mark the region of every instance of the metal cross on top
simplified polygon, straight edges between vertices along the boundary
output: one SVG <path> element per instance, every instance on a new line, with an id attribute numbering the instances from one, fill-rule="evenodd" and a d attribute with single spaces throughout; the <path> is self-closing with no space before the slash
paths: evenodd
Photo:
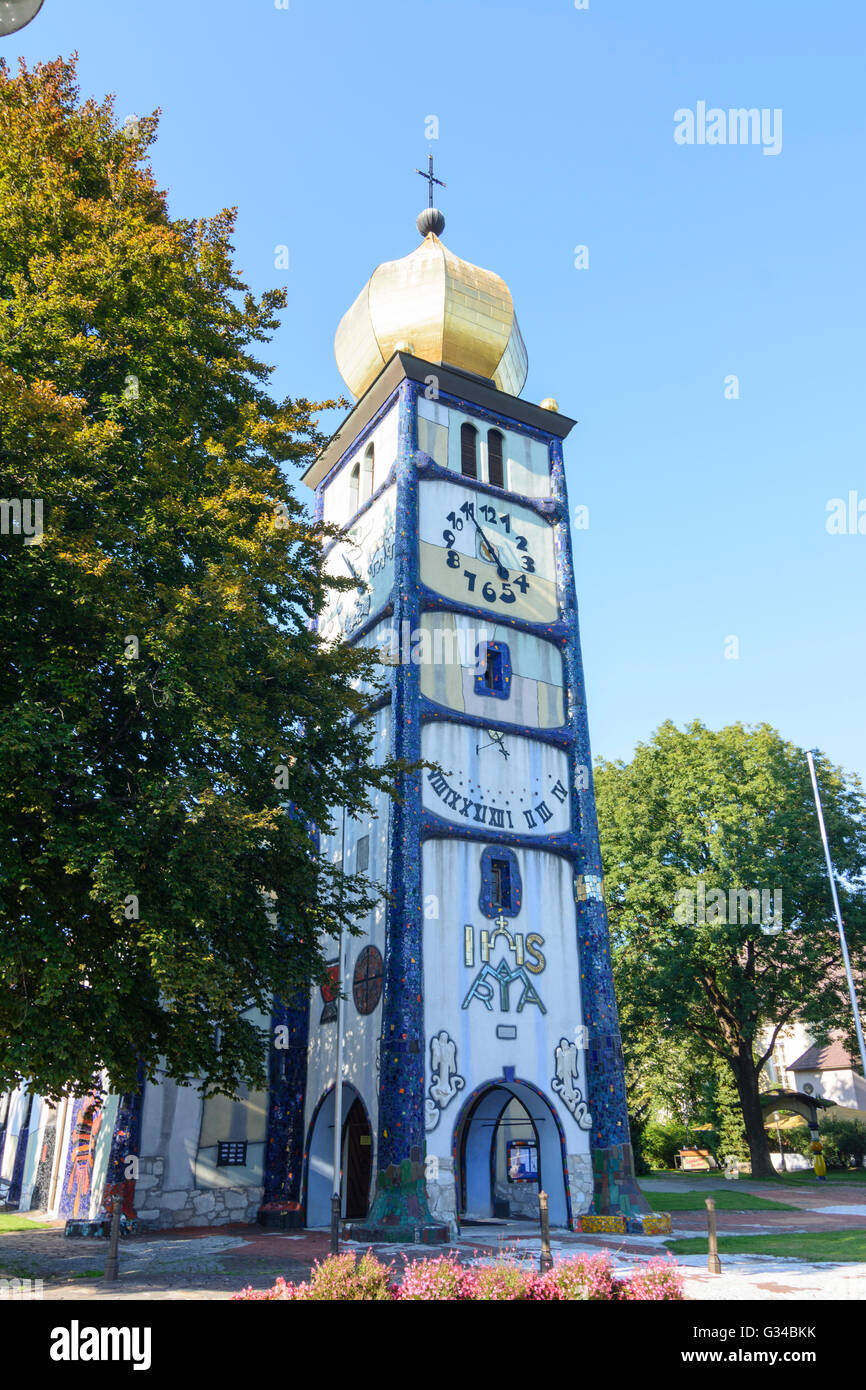
<path id="1" fill-rule="evenodd" d="M 429 207 L 432 209 L 434 205 L 433 198 L 433 185 L 437 184 L 443 187 L 447 186 L 442 180 L 435 177 L 433 173 L 433 154 L 428 155 L 428 170 L 426 173 L 422 170 L 416 168 L 416 172 L 428 180 L 429 194 Z"/>

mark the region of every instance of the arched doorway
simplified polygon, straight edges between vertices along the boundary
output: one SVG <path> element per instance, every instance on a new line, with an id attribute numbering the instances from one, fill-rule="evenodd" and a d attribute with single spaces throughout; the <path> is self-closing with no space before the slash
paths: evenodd
<path id="1" fill-rule="evenodd" d="M 557 1116 L 545 1097 L 527 1082 L 491 1082 L 477 1089 L 465 1102 L 455 1128 L 454 1154 L 458 1212 L 462 1219 L 537 1219 L 539 1189 L 548 1193 L 551 1225 L 569 1226 L 571 1213 L 566 1180 L 564 1137 Z"/>
<path id="2" fill-rule="evenodd" d="M 342 1098 L 342 1121 L 341 1210 L 343 1218 L 362 1219 L 367 1215 L 372 1174 L 372 1131 L 366 1109 L 358 1093 L 351 1085 L 344 1083 Z M 332 1086 L 320 1100 L 311 1122 L 307 1148 L 305 1183 L 306 1224 L 311 1227 L 329 1226 L 331 1218 L 331 1199 L 334 1191 L 333 1154 L 335 1112 L 335 1091 Z"/>

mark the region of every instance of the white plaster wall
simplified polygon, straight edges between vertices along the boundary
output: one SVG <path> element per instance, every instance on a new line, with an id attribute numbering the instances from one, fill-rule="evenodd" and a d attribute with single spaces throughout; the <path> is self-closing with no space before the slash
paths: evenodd
<path id="1" fill-rule="evenodd" d="M 554 644 L 489 620 L 480 622 L 465 615 L 435 611 L 422 614 L 420 630 L 428 636 L 426 642 L 419 644 L 421 691 L 427 697 L 462 713 L 528 727 L 553 728 L 565 723 L 562 657 L 560 651 Z M 485 642 L 505 643 L 510 654 L 512 677 L 507 700 L 475 694 L 475 677 L 478 669 L 477 648 Z"/>
<path id="2" fill-rule="evenodd" d="M 361 936 L 345 936 L 343 976 L 346 982 L 343 1009 L 344 1030 L 343 1077 L 360 1095 L 370 1119 L 375 1151 L 378 1117 L 378 1048 L 381 1025 L 382 1000 L 370 1015 L 361 1015 L 355 1006 L 352 994 L 352 978 L 358 954 L 368 945 L 376 946 L 384 958 L 385 948 L 385 909 L 381 903 L 356 924 L 362 929 Z M 306 1137 L 319 1100 L 336 1079 L 337 1023 L 319 1023 L 324 1005 L 317 986 L 311 993 L 307 1083 L 304 1124 Z M 382 792 L 374 797 L 374 815 L 364 820 L 346 819 L 345 861 L 348 872 L 355 872 L 358 838 L 369 836 L 369 864 L 367 875 L 370 880 L 385 885 L 388 871 L 388 835 L 390 800 Z M 374 714 L 376 747 L 381 757 L 388 754 L 391 734 L 391 709 L 386 706 Z M 340 862 L 343 826 L 339 820 L 335 833 L 321 838 L 321 852 L 332 862 Z M 326 948 L 329 959 L 337 958 L 339 943 L 331 940 Z"/>
<path id="3" fill-rule="evenodd" d="M 362 586 L 331 592 L 318 628 L 326 640 L 335 640 L 352 634 L 364 621 L 382 608 L 389 598 L 393 586 L 394 562 L 396 489 L 390 487 L 376 502 L 349 530 L 346 540 L 337 542 L 327 556 L 324 568 L 328 574 L 344 579 L 352 578 L 346 560 L 358 576 Z"/>
<path id="4" fill-rule="evenodd" d="M 796 1078 L 798 1090 L 803 1090 L 805 1084 L 810 1084 L 813 1088 L 812 1094 L 820 1096 L 841 1106 L 866 1109 L 866 1084 L 849 1069 L 844 1070 L 830 1070 L 792 1073 Z"/>
<path id="5" fill-rule="evenodd" d="M 18 1088 L 11 1095 L 9 1099 L 9 1109 L 3 1154 L 2 1168 L 0 1174 L 5 1180 L 11 1180 L 17 1151 L 17 1142 L 27 1108 L 27 1092 L 22 1088 Z M 34 1099 L 34 1112 L 38 1103 Z"/>
<path id="6" fill-rule="evenodd" d="M 350 455 L 324 491 L 323 498 L 323 516 L 326 521 L 344 526 L 351 518 L 349 510 L 350 492 L 350 476 L 355 462 L 362 457 L 370 443 L 374 445 L 375 458 L 374 491 L 384 482 L 397 458 L 399 412 L 396 400 L 374 429 Z"/>
<path id="7" fill-rule="evenodd" d="M 372 695 L 377 692 L 376 688 L 387 685 L 393 658 L 395 662 L 399 655 L 399 647 L 392 618 L 387 618 L 376 625 L 354 644 L 374 650 L 384 651 L 385 657 L 377 670 L 375 682 L 356 680 L 352 683 L 354 688 L 365 694 Z"/>
<path id="8" fill-rule="evenodd" d="M 160 1158 L 164 1164 L 164 1188 L 171 1191 L 195 1187 L 194 1166 L 201 1124 L 202 1098 L 195 1086 L 180 1086 L 173 1080 L 164 1077 L 159 1083 L 146 1082 L 142 1111 L 141 1158 Z"/>
<path id="9" fill-rule="evenodd" d="M 507 760 L 485 730 L 444 720 L 423 725 L 421 744 L 422 758 L 440 766 L 442 775 L 425 771 L 422 775 L 422 801 L 425 808 L 459 825 L 477 828 L 481 825 L 524 834 L 548 835 L 567 832 L 570 827 L 570 803 L 567 755 L 563 750 L 516 734 L 504 734 Z"/>
<path id="10" fill-rule="evenodd" d="M 34 1101 L 31 1117 L 30 1131 L 22 1178 L 21 1198 L 19 1208 L 22 1212 L 29 1210 L 43 1141 L 43 1137 L 49 1112 L 48 1105 L 38 1096 Z"/>
<path id="11" fill-rule="evenodd" d="M 101 1215 L 102 1204 L 112 1140 L 120 1097 L 115 1094 L 109 1094 L 104 1101 L 102 1118 L 96 1142 L 91 1183 L 89 1218 L 94 1219 Z"/>
<path id="12" fill-rule="evenodd" d="M 253 1091 L 243 1084 L 234 1097 L 216 1096 L 206 1098 L 203 1103 L 201 1124 L 194 1166 L 194 1184 L 200 1188 L 226 1188 L 261 1185 L 263 1181 L 263 1164 L 267 1133 L 268 1091 L 263 1089 Z M 243 1165 L 217 1166 L 218 1144 L 224 1141 L 247 1142 L 247 1163 Z M 246 1010 L 246 1017 L 268 1036 L 271 1020 L 258 1009 Z"/>
<path id="13" fill-rule="evenodd" d="M 478 430 L 478 477 L 480 481 L 489 482 L 487 439 L 488 430 L 492 428 L 487 421 L 435 401 L 428 401 L 422 397 L 418 399 L 419 447 L 442 466 L 446 466 L 459 475 L 461 471 L 461 454 L 460 435 L 462 423 L 468 422 Z M 549 497 L 551 493 L 548 446 L 516 430 L 499 428 L 504 438 L 503 455 L 505 490 L 536 498 Z"/>
<path id="14" fill-rule="evenodd" d="M 443 1029 L 456 1045 L 457 1072 L 464 1084 L 440 1113 L 439 1119 L 427 1136 L 427 1150 L 442 1162 L 450 1156 L 455 1123 L 463 1101 L 477 1086 L 503 1077 L 503 1067 L 514 1066 L 516 1078 L 531 1082 L 548 1098 L 563 1126 L 569 1155 L 589 1155 L 589 1136 L 550 1087 L 555 1073 L 555 1051 L 562 1038 L 572 1042 L 583 1022 L 572 871 L 566 860 L 542 850 L 516 850 L 523 886 L 523 910 L 509 922 L 510 933 L 539 934 L 543 939 L 544 970 L 529 976 L 547 1012 L 530 1003 L 517 1013 L 522 987 L 517 983 L 511 987 L 508 1012 L 502 1011 L 498 992 L 488 1010 L 477 997 L 466 1008 L 462 1007 L 481 966 L 479 939 L 481 927 L 492 930 L 494 925 L 482 915 L 478 903 L 481 886 L 480 862 L 483 845 L 436 839 L 426 841 L 423 848 L 423 889 L 439 898 L 439 915 L 424 922 L 424 1009 L 426 1094 L 430 1096 L 431 1042 Z M 495 944 L 489 960 L 494 967 L 503 960 L 514 966 L 515 956 L 501 936 Z M 465 927 L 474 928 L 474 964 L 465 964 Z M 586 1100 L 585 1050 L 580 1050 L 577 1086 Z M 517 1029 L 515 1038 L 497 1038 L 497 1027 Z"/>

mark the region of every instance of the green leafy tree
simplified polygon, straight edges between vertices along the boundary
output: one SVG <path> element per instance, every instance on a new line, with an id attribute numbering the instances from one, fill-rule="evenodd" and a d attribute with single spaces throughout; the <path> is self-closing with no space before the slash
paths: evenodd
<path id="1" fill-rule="evenodd" d="M 263 1039 L 243 1011 L 325 978 L 322 939 L 373 906 L 376 890 L 319 857 L 309 828 L 332 829 L 332 807 L 365 816 L 377 789 L 394 794 L 396 767 L 371 765 L 372 738 L 359 685 L 377 674 L 369 653 L 323 642 L 311 628 L 329 593 L 321 549 L 330 531 L 311 522 L 286 480 L 282 466 L 308 463 L 321 443 L 310 401 L 273 400 L 266 389 L 271 369 L 254 355 L 276 327 L 284 291 L 253 297 L 232 267 L 232 211 L 199 221 L 173 221 L 147 161 L 157 117 L 117 125 L 110 99 L 80 101 L 74 63 L 59 60 L 12 74 L 0 63 L 0 491 L 5 502 L 0 564 L 0 1090 L 25 1078 L 46 1094 L 87 1086 L 103 1066 L 116 1089 L 134 1085 L 139 1060 L 152 1076 L 158 1058 L 176 1079 L 202 1075 L 216 1091 L 263 1080 Z M 43 535 L 37 535 L 36 502 L 43 508 Z"/>
<path id="2" fill-rule="evenodd" d="M 639 745 L 631 762 L 599 762 L 596 789 L 618 994 L 628 1021 L 646 1040 L 691 1038 L 724 1062 L 735 1084 L 754 1174 L 773 1174 L 759 1098 L 759 1075 L 781 1028 L 794 1018 L 806 1022 L 817 1036 L 849 1022 L 849 1006 L 805 755 L 771 728 L 734 725 L 715 732 L 696 722 L 681 731 L 668 721 L 647 744 Z M 859 782 L 818 756 L 816 765 L 853 959 L 862 966 L 866 931 L 862 878 L 866 861 L 864 800 Z M 771 1027 L 763 1048 L 760 1039 L 765 1024 Z M 757 902 L 747 892 L 773 895 Z"/>

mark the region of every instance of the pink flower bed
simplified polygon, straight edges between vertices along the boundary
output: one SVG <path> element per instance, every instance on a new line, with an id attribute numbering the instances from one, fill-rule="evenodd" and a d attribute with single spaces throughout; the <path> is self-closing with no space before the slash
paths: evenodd
<path id="1" fill-rule="evenodd" d="M 395 1280 L 393 1264 L 384 1265 L 369 1250 L 359 1257 L 354 1251 L 331 1257 L 315 1265 L 307 1283 L 293 1284 L 280 1277 L 272 1288 L 258 1291 L 248 1288 L 233 1296 L 233 1300 L 424 1301 L 479 1301 L 502 1300 L 543 1301 L 667 1301 L 684 1299 L 681 1270 L 671 1258 L 653 1257 L 625 1279 L 616 1279 L 608 1253 L 582 1255 L 557 1261 L 544 1275 L 526 1261 L 506 1257 L 489 1264 L 462 1265 L 455 1253 L 406 1261 L 401 1281 Z"/>

